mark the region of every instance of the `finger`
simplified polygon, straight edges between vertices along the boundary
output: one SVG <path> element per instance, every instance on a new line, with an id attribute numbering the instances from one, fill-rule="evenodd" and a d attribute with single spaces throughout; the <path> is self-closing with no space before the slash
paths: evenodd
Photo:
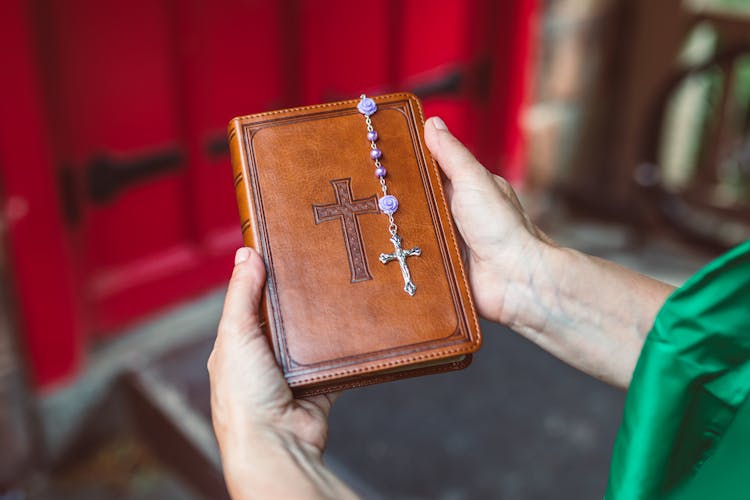
<path id="1" fill-rule="evenodd" d="M 247 329 L 256 330 L 259 322 L 259 315 L 258 311 L 263 285 L 265 281 L 265 268 L 261 258 L 252 248 L 244 247 L 237 250 L 235 258 L 235 264 L 226 295 L 219 334 L 246 331 Z"/>
<path id="2" fill-rule="evenodd" d="M 453 183 L 449 180 L 445 180 L 443 183 L 443 188 L 446 199 L 447 202 L 449 207 L 451 206 L 454 192 Z"/>
<path id="3" fill-rule="evenodd" d="M 495 182 L 511 202 L 523 219 L 524 224 L 530 232 L 546 243 L 554 246 L 558 246 L 556 242 L 540 229 L 536 225 L 526 211 L 523 206 L 515 191 L 512 187 L 506 180 L 499 176 L 493 176 Z"/>
<path id="4" fill-rule="evenodd" d="M 503 178 L 499 176 L 493 175 L 493 179 L 496 184 L 511 203 L 519 214 L 525 215 L 525 211 L 517 195 L 510 184 Z"/>
<path id="5" fill-rule="evenodd" d="M 326 396 L 328 399 L 330 404 L 333 405 L 333 402 L 334 404 L 336 400 L 338 400 L 342 393 L 341 391 L 336 391 L 338 392 L 327 393 Z"/>
<path id="6" fill-rule="evenodd" d="M 479 180 L 485 181 L 488 172 L 464 145 L 450 133 L 442 119 L 438 117 L 432 117 L 425 123 L 425 141 L 432 154 L 447 177 L 454 183 L 461 182 Z"/>
<path id="7" fill-rule="evenodd" d="M 323 418 L 328 418 L 333 405 L 340 396 L 342 392 L 338 391 L 337 392 L 327 393 L 303 398 L 298 400 L 299 404 L 311 412 L 318 412 Z"/>
<path id="8" fill-rule="evenodd" d="M 556 241 L 555 241 L 548 235 L 543 231 L 537 227 L 535 225 L 535 231 L 538 238 L 539 238 L 546 243 L 552 246 L 557 247 L 558 245 Z"/>

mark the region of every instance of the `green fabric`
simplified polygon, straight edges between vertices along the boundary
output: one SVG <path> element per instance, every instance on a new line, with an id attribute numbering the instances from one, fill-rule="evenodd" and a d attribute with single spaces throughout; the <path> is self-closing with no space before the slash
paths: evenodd
<path id="1" fill-rule="evenodd" d="M 750 239 L 728 253 L 709 264 L 669 297 L 658 314 L 640 355 L 627 396 L 623 419 L 614 448 L 606 500 L 658 499 L 750 499 L 750 349 Z"/>

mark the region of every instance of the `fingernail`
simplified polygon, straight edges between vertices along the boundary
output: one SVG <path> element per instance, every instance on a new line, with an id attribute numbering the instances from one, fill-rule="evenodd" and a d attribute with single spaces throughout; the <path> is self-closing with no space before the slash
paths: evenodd
<path id="1" fill-rule="evenodd" d="M 234 264 L 237 265 L 248 260 L 251 254 L 250 249 L 246 247 L 242 247 L 237 250 L 235 256 Z"/>
<path id="2" fill-rule="evenodd" d="M 448 129 L 444 121 L 439 117 L 433 117 L 432 122 L 434 127 L 439 130 L 443 130 L 448 131 Z"/>

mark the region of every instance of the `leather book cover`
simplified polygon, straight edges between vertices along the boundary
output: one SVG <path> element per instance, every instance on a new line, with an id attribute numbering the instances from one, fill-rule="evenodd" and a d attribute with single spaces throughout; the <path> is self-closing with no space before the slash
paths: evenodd
<path id="1" fill-rule="evenodd" d="M 378 109 L 368 117 L 377 136 L 368 133 L 367 116 L 357 109 L 360 99 L 275 111 L 233 118 L 228 133 L 238 205 L 245 245 L 255 248 L 265 261 L 268 279 L 261 306 L 266 334 L 288 382 L 297 395 L 307 395 L 466 367 L 482 341 L 438 167 L 424 144 L 424 121 L 420 101 L 410 93 L 397 93 L 372 98 Z M 381 177 L 373 172 L 378 165 L 388 171 L 382 178 L 388 193 L 399 202 L 391 227 L 383 196 Z M 402 239 L 397 243 L 391 239 L 394 231 Z"/>

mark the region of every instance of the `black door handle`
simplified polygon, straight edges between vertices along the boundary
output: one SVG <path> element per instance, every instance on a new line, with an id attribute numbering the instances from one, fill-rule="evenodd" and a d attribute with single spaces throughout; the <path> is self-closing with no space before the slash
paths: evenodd
<path id="1" fill-rule="evenodd" d="M 213 159 L 221 158 L 229 155 L 229 147 L 225 132 L 220 132 L 212 135 L 205 143 L 205 153 L 208 158 Z"/>
<path id="2" fill-rule="evenodd" d="M 149 180 L 154 177 L 180 168 L 185 160 L 185 154 L 180 148 L 163 150 L 131 159 L 119 160 L 105 154 L 101 154 L 93 157 L 85 168 L 85 175 L 86 191 L 89 198 L 96 203 L 104 203 L 114 198 L 123 190 L 133 185 Z"/>
<path id="3" fill-rule="evenodd" d="M 438 77 L 432 80 L 419 83 L 413 87 L 412 92 L 421 99 L 425 99 L 436 96 L 447 95 L 454 95 L 458 93 L 464 80 L 464 76 L 461 70 L 457 69 L 453 69 L 442 74 Z"/>

